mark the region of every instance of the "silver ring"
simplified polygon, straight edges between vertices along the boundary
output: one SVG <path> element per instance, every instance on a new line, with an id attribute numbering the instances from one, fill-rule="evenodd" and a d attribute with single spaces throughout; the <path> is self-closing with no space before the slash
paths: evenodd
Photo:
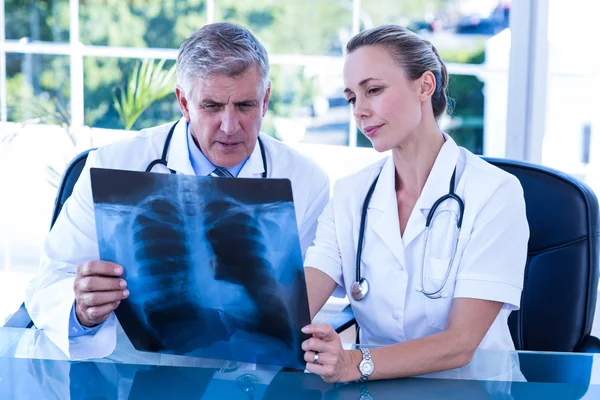
<path id="1" fill-rule="evenodd" d="M 313 357 L 313 361 L 311 361 L 315 364 L 318 364 L 319 356 L 319 354 L 315 352 L 314 356 Z"/>

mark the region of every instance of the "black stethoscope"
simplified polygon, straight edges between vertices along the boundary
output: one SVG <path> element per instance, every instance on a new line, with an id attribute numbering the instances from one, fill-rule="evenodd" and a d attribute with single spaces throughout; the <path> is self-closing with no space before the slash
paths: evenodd
<path id="1" fill-rule="evenodd" d="M 167 164 L 167 155 L 169 150 L 170 144 L 175 128 L 179 121 L 177 121 L 171 127 L 165 140 L 161 157 L 150 162 L 144 172 L 151 172 L 154 166 L 159 164 L 164 166 L 169 170 L 171 174 L 176 174 L 176 171 L 168 168 Z M 258 136 L 258 142 L 261 153 L 263 164 L 264 171 L 261 175 L 262 179 L 267 177 L 267 165 L 265 152 L 264 147 L 262 140 Z"/>
<path id="2" fill-rule="evenodd" d="M 455 194 L 456 166 L 455 166 L 450 182 L 449 192 L 435 201 L 426 218 L 425 233 L 425 242 L 421 275 L 421 287 L 416 289 L 430 299 L 435 299 L 445 297 L 443 293 L 440 294 L 448 279 L 457 249 L 458 239 L 463 220 L 464 210 L 464 204 L 461 198 Z M 444 200 L 453 200 L 457 202 L 459 206 L 459 212 L 457 220 L 458 233 L 455 238 L 454 246 L 450 262 L 443 280 L 441 286 L 432 291 L 426 291 L 424 288 L 424 266 L 427 243 L 430 227 L 437 208 Z M 361 256 L 363 247 L 366 217 L 369 203 L 380 175 L 378 175 L 367 192 L 362 209 L 357 249 L 356 262 L 356 279 L 351 288 L 351 295 L 354 300 L 359 301 L 365 298 L 368 294 L 370 289 L 370 285 L 367 279 L 361 276 Z"/>

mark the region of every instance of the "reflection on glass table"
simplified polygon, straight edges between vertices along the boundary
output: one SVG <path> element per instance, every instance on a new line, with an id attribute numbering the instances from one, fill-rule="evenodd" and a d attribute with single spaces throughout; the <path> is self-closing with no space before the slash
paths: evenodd
<path id="1" fill-rule="evenodd" d="M 245 364 L 230 363 L 189 357 L 138 352 L 131 345 L 123 334 L 119 335 L 115 352 L 105 359 L 71 361 L 38 330 L 1 328 L 0 333 L 0 398 L 21 399 L 27 398 L 72 399 L 94 398 L 113 399 L 211 398 L 256 399 L 391 399 L 402 398 L 429 399 L 433 398 L 456 399 L 566 399 L 599 398 L 600 392 L 599 357 L 591 354 L 575 353 L 513 352 L 478 351 L 470 364 L 462 368 L 414 378 L 334 385 L 323 382 L 320 377 L 309 373 Z"/>

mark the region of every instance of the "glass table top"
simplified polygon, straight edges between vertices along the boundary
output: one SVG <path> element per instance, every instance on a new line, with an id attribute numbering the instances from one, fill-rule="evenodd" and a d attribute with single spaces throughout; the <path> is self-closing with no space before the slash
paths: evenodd
<path id="1" fill-rule="evenodd" d="M 0 399 L 258 399 L 421 399 L 443 398 L 453 399 L 600 399 L 599 355 L 575 353 L 477 351 L 471 363 L 462 368 L 414 378 L 346 384 L 327 384 L 318 376 L 300 371 L 283 370 L 276 368 L 189 357 L 140 352 L 134 349 L 124 334 L 119 334 L 115 351 L 107 358 L 71 362 L 40 330 L 0 328 Z"/>

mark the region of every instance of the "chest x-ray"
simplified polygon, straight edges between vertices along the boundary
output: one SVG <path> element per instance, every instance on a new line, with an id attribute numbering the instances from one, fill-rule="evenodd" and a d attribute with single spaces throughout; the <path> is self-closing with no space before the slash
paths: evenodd
<path id="1" fill-rule="evenodd" d="M 307 337 L 299 330 L 310 321 L 303 268 L 290 181 L 275 179 L 234 179 L 150 173 L 100 169 L 92 169 L 91 174 L 100 259 L 123 265 L 130 295 L 116 310 L 116 316 L 133 345 L 139 350 L 265 364 L 303 368 L 301 342 Z"/>

